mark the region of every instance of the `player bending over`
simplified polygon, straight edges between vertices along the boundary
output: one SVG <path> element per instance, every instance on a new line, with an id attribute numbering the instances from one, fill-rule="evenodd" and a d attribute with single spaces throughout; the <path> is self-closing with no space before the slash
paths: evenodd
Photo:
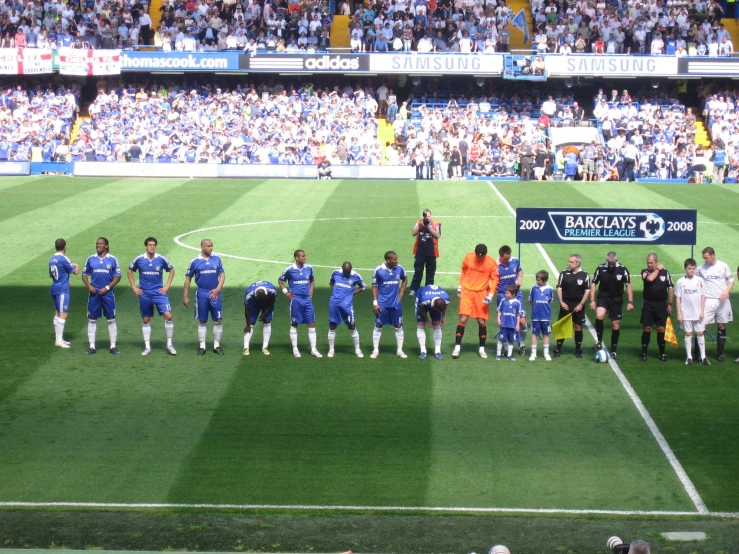
<path id="1" fill-rule="evenodd" d="M 270 355 L 268 348 L 271 335 L 271 322 L 273 317 L 274 307 L 278 293 L 276 287 L 271 283 L 267 281 L 257 281 L 249 286 L 246 291 L 244 300 L 246 325 L 244 331 L 244 336 L 243 355 L 247 357 L 250 353 L 250 342 L 255 328 L 253 328 L 257 321 L 263 322 L 263 334 L 262 351 L 264 355 Z"/>
<path id="2" fill-rule="evenodd" d="M 450 301 L 449 295 L 440 287 L 436 285 L 426 285 L 418 290 L 415 302 L 415 310 L 417 322 L 417 336 L 420 348 L 420 353 L 419 357 L 422 361 L 427 357 L 426 342 L 426 333 L 425 329 L 427 322 L 433 328 L 433 336 L 435 356 L 438 360 L 444 359 L 441 352 L 442 336 L 442 331 L 441 327 L 445 324 L 445 318 L 447 307 Z"/>

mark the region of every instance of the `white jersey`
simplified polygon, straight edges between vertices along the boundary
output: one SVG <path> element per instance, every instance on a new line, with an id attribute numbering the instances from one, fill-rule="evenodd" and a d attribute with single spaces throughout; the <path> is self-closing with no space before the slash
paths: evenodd
<path id="1" fill-rule="evenodd" d="M 675 294 L 680 300 L 681 313 L 683 321 L 696 321 L 700 320 L 701 308 L 701 299 L 705 294 L 706 285 L 704 281 L 699 277 L 694 276 L 693 278 L 683 277 L 678 280 L 675 289 Z"/>
<path id="2" fill-rule="evenodd" d="M 705 263 L 700 266 L 696 271 L 696 275 L 705 281 L 705 290 L 707 298 L 711 298 L 718 299 L 727 287 L 728 283 L 733 282 L 734 278 L 729 267 L 726 263 L 716 260 L 714 264 L 710 265 Z"/>

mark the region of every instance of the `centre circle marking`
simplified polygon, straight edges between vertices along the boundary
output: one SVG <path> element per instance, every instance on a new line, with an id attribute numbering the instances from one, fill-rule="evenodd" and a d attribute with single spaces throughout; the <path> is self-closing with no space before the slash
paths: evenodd
<path id="1" fill-rule="evenodd" d="M 341 221 L 374 220 L 391 220 L 395 219 L 414 220 L 417 216 L 376 216 L 354 217 L 321 218 L 289 219 L 249 222 L 207 227 L 185 232 L 173 238 L 174 242 L 181 247 L 200 252 L 200 248 L 186 244 L 180 239 L 194 234 L 223 229 L 242 227 L 291 223 L 307 223 Z M 234 255 L 215 251 L 213 253 L 221 257 L 246 261 L 279 265 L 289 265 L 290 261 L 280 260 L 272 260 Z M 444 219 L 510 219 L 510 215 L 489 215 L 457 216 L 437 216 Z M 309 265 L 315 268 L 338 269 L 338 265 L 323 265 L 310 263 Z M 458 275 L 460 272 L 447 272 L 437 271 L 436 274 L 447 275 Z M 374 271 L 375 268 L 353 268 L 358 271 Z"/>

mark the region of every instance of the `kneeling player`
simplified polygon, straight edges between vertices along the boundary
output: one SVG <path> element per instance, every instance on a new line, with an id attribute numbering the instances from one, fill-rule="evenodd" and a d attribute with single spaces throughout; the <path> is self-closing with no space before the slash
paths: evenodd
<path id="1" fill-rule="evenodd" d="M 538 337 L 543 335 L 543 344 L 544 360 L 551 361 L 549 350 L 550 339 L 551 307 L 553 300 L 554 292 L 551 286 L 547 283 L 549 275 L 547 271 L 542 270 L 536 273 L 536 286 L 531 289 L 529 299 L 532 309 L 531 315 L 532 321 L 531 354 L 528 360 L 533 361 L 537 358 L 537 341 Z"/>
<path id="2" fill-rule="evenodd" d="M 332 291 L 329 303 L 329 325 L 328 340 L 329 346 L 328 357 L 334 357 L 334 351 L 336 332 L 337 328 L 342 322 L 346 324 L 351 334 L 356 356 L 362 359 L 363 355 L 360 346 L 360 340 L 356 325 L 353 304 L 353 296 L 366 290 L 366 283 L 359 274 L 354 271 L 350 262 L 346 261 L 342 266 L 341 270 L 336 270 L 332 273 L 329 283 Z"/>
<path id="3" fill-rule="evenodd" d="M 271 323 L 273 315 L 275 302 L 278 294 L 276 287 L 271 283 L 267 281 L 258 281 L 253 283 L 247 288 L 244 301 L 245 307 L 245 315 L 246 325 L 244 331 L 244 344 L 243 355 L 247 357 L 250 353 L 250 341 L 254 331 L 253 328 L 257 321 L 263 322 L 263 338 L 262 351 L 264 355 L 270 355 L 268 348 L 271 335 Z"/>
<path id="4" fill-rule="evenodd" d="M 504 345 L 507 344 L 507 359 L 511 361 L 517 361 L 513 355 L 513 350 L 514 342 L 519 342 L 518 335 L 521 324 L 523 308 L 522 303 L 517 299 L 518 287 L 515 285 L 509 285 L 506 290 L 505 294 L 505 298 L 498 307 L 498 323 L 500 330 L 497 346 L 496 360 L 500 360 Z"/>
<path id="5" fill-rule="evenodd" d="M 427 356 L 426 345 L 426 334 L 425 327 L 427 322 L 432 326 L 433 334 L 435 357 L 440 360 L 443 359 L 441 351 L 442 337 L 442 331 L 441 327 L 445 324 L 445 315 L 450 299 L 449 295 L 441 288 L 436 285 L 428 285 L 419 289 L 417 293 L 415 302 L 417 325 L 417 336 L 420 347 L 420 353 L 419 357 L 422 361 Z"/>
<path id="6" fill-rule="evenodd" d="M 164 317 L 167 342 L 167 352 L 171 355 L 176 355 L 176 351 L 172 343 L 174 327 L 172 319 L 172 312 L 169 300 L 166 294 L 170 288 L 175 272 L 171 263 L 164 257 L 156 253 L 157 241 L 155 237 L 148 237 L 145 241 L 146 252 L 133 260 L 128 269 L 127 276 L 133 291 L 139 298 L 141 316 L 143 321 L 142 332 L 145 345 L 142 355 L 147 357 L 151 352 L 151 320 L 154 314 L 154 307 L 156 306 L 158 313 Z M 139 286 L 136 286 L 133 273 L 139 271 Z M 169 273 L 167 283 L 163 285 L 163 270 Z"/>
<path id="7" fill-rule="evenodd" d="M 685 346 L 687 355 L 685 365 L 693 364 L 692 353 L 692 335 L 694 331 L 697 336 L 697 341 L 700 354 L 700 362 L 704 365 L 711 365 L 706 356 L 704 331 L 705 327 L 703 323 L 706 302 L 705 287 L 705 282 L 699 277 L 695 275 L 697 265 L 695 259 L 689 258 L 684 262 L 685 276 L 679 279 L 675 288 L 675 295 L 677 299 L 677 313 L 678 320 L 685 332 Z"/>

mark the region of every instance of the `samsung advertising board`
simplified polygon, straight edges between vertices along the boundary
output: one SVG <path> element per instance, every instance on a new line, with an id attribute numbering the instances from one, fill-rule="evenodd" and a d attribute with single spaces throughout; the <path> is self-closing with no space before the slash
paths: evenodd
<path id="1" fill-rule="evenodd" d="M 440 54 L 432 53 L 376 53 L 369 55 L 369 70 L 373 72 L 406 74 L 413 73 L 466 74 L 501 75 L 503 70 L 503 55 L 492 53 L 444 53 Z"/>
<path id="2" fill-rule="evenodd" d="M 647 76 L 675 76 L 678 72 L 678 58 L 673 56 L 645 56 L 576 54 L 574 55 L 546 55 L 545 60 L 545 68 L 550 76 L 613 76 L 624 77 Z"/>
<path id="3" fill-rule="evenodd" d="M 516 239 L 518 243 L 569 243 L 580 244 L 585 243 L 651 245 L 696 245 L 697 225 L 697 210 L 647 209 L 643 210 L 627 209 L 622 210 L 569 208 L 518 208 L 516 212 Z"/>
<path id="4" fill-rule="evenodd" d="M 275 53 L 271 54 L 259 54 L 254 56 L 242 54 L 239 58 L 239 69 L 263 72 L 275 72 L 304 71 L 314 73 L 346 73 L 367 71 L 369 67 L 369 57 L 365 54 L 294 54 Z"/>

